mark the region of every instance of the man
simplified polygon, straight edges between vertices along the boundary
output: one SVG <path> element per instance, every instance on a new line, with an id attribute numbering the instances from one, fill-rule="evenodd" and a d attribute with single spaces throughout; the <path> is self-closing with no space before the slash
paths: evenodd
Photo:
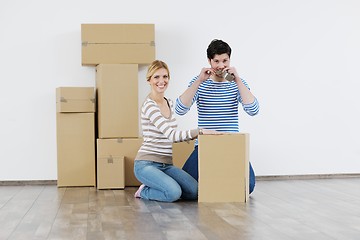
<path id="1" fill-rule="evenodd" d="M 198 127 L 215 130 L 222 132 L 239 132 L 238 105 L 241 104 L 243 109 L 248 115 L 253 116 L 257 114 L 259 110 L 259 105 L 256 97 L 252 94 L 248 85 L 245 81 L 239 77 L 235 67 L 230 65 L 231 49 L 227 43 L 221 40 L 215 39 L 209 45 L 207 49 L 207 56 L 210 67 L 202 68 L 200 74 L 191 80 L 187 89 L 176 101 L 176 106 L 175 110 L 177 114 L 182 115 L 186 114 L 190 109 L 194 102 L 197 102 L 198 120 Z M 194 150 L 182 168 L 198 181 L 198 149 L 196 140 Z M 250 168 L 249 179 L 250 185 L 249 190 L 250 194 L 254 190 L 255 184 L 255 175 L 250 162 L 249 170 Z"/>

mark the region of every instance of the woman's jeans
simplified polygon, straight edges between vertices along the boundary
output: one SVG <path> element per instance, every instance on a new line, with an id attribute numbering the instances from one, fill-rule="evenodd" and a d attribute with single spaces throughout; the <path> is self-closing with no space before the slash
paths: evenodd
<path id="1" fill-rule="evenodd" d="M 194 150 L 185 163 L 182 169 L 188 173 L 195 179 L 198 181 L 198 145 L 197 147 L 196 145 Z M 249 193 L 252 193 L 255 187 L 255 174 L 253 169 L 251 163 L 249 163 Z"/>
<path id="2" fill-rule="evenodd" d="M 143 160 L 136 160 L 134 164 L 134 172 L 137 179 L 145 185 L 140 194 L 141 198 L 149 200 L 153 200 L 167 202 L 173 202 L 179 199 L 190 200 L 196 200 L 198 197 L 198 184 L 196 180 L 191 176 L 180 168 L 176 167 L 171 164 L 167 164 L 159 163 L 151 161 Z"/>

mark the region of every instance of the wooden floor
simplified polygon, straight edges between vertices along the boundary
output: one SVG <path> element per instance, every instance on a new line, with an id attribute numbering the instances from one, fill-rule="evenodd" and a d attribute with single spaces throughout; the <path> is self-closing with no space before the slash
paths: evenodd
<path id="1" fill-rule="evenodd" d="M 214 204 L 191 202 L 164 203 L 134 199 L 133 195 L 137 188 L 127 188 L 123 190 L 97 190 L 93 187 L 71 188 L 58 188 L 54 185 L 36 186 L 0 186 L 0 239 L 127 239 L 131 240 L 140 239 L 193 239 L 226 240 L 230 239 L 253 240 L 264 239 L 268 240 L 297 239 L 316 240 L 329 239 L 360 240 L 360 178 L 338 179 L 298 180 L 268 181 L 258 181 L 255 190 L 248 203 L 214 203 Z"/>

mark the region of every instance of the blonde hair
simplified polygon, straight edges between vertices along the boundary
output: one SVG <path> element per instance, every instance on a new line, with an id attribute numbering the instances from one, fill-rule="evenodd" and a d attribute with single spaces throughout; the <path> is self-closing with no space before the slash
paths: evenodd
<path id="1" fill-rule="evenodd" d="M 166 63 L 162 61 L 158 60 L 154 60 L 148 68 L 147 74 L 146 76 L 146 80 L 149 81 L 156 71 L 163 68 L 168 72 L 168 79 L 170 79 L 170 74 L 169 69 Z"/>

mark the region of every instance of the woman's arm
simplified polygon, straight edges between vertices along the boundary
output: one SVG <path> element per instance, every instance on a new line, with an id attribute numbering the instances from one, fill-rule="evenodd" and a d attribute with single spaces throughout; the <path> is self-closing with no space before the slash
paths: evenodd
<path id="1" fill-rule="evenodd" d="M 199 133 L 199 129 L 183 130 L 178 130 L 173 126 L 177 124 L 170 124 L 176 122 L 176 119 L 173 117 L 170 119 L 165 118 L 161 113 L 159 108 L 154 102 L 150 101 L 144 105 L 144 116 L 148 118 L 153 125 L 162 133 L 163 133 L 165 137 L 174 142 L 188 141 L 197 137 Z"/>

